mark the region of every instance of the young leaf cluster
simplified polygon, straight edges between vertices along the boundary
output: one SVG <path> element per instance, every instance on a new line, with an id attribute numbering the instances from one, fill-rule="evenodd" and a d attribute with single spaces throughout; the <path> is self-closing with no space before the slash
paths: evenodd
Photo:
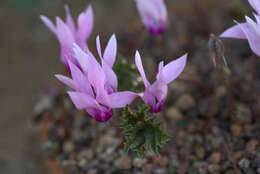
<path id="1" fill-rule="evenodd" d="M 117 90 L 121 91 L 128 90 L 133 90 L 133 91 L 137 89 L 140 84 L 140 81 L 137 80 L 139 76 L 138 71 L 135 65 L 128 62 L 127 61 L 125 57 L 120 56 L 120 58 L 116 63 L 114 69 L 117 75 L 118 79 L 119 89 Z"/>
<path id="2" fill-rule="evenodd" d="M 124 144 L 124 150 L 127 152 L 132 151 L 137 153 L 139 157 L 143 157 L 145 152 L 146 151 L 150 151 L 156 155 L 158 154 L 159 149 L 163 147 L 170 139 L 170 136 L 166 133 L 162 127 L 162 126 L 161 122 L 157 122 L 155 116 L 149 114 L 149 106 L 145 105 L 141 107 L 140 107 L 136 113 L 131 112 L 128 106 L 125 107 L 123 111 L 123 115 L 121 118 L 123 121 L 123 125 L 122 123 L 121 127 L 123 130 L 123 134 L 125 137 L 126 141 Z"/>

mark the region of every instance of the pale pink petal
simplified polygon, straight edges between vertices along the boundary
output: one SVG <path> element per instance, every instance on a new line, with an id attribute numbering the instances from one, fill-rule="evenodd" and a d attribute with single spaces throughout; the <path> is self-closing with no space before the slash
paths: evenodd
<path id="1" fill-rule="evenodd" d="M 76 90 L 79 92 L 83 92 L 87 94 L 92 97 L 94 97 L 94 96 L 91 85 L 90 84 L 87 78 L 82 72 L 79 68 L 69 61 L 69 65 L 71 72 L 72 78 L 74 82 L 74 83 L 76 86 Z"/>
<path id="2" fill-rule="evenodd" d="M 260 35 L 260 27 L 257 23 L 247 16 L 245 17 L 248 24 L 258 35 L 259 37 Z"/>
<path id="3" fill-rule="evenodd" d="M 41 15 L 40 17 L 43 23 L 56 35 L 57 33 L 55 25 L 45 16 Z"/>
<path id="4" fill-rule="evenodd" d="M 98 35 L 96 38 L 96 45 L 99 57 L 101 58 L 99 59 L 103 59 L 102 53 L 101 49 L 100 38 Z"/>
<path id="5" fill-rule="evenodd" d="M 73 34 L 77 33 L 76 32 L 75 25 L 71 15 L 70 10 L 68 5 L 66 5 L 64 6 L 66 13 L 66 24 L 70 29 Z"/>
<path id="6" fill-rule="evenodd" d="M 88 52 L 89 57 L 88 66 L 88 79 L 90 83 L 94 88 L 96 93 L 96 100 L 100 103 L 104 105 L 109 106 L 109 98 L 107 93 L 105 90 L 105 75 L 104 71 L 91 52 Z"/>
<path id="7" fill-rule="evenodd" d="M 156 96 L 156 98 L 158 102 L 163 101 L 165 100 L 167 95 L 168 87 L 166 83 L 160 79 L 158 80 L 156 80 L 150 87 L 150 91 L 155 98 Z"/>
<path id="8" fill-rule="evenodd" d="M 74 43 L 73 45 L 73 49 L 75 56 L 75 57 L 79 63 L 81 68 L 82 68 L 82 69 L 87 75 L 88 67 L 88 56 L 78 45 Z"/>
<path id="9" fill-rule="evenodd" d="M 60 43 L 61 47 L 61 57 L 64 64 L 68 65 L 68 60 L 71 60 L 74 64 L 77 61 L 73 60 L 73 53 L 72 46 L 74 42 L 75 42 L 74 37 L 67 25 L 58 17 L 56 18 L 57 28 L 57 33 L 58 39 Z"/>
<path id="10" fill-rule="evenodd" d="M 246 39 L 246 37 L 244 33 L 238 25 L 234 25 L 236 26 L 231 27 L 225 31 L 220 35 L 220 37 L 225 38 L 233 38 L 242 39 Z M 248 25 L 247 23 L 243 23 L 240 25 Z"/>
<path id="11" fill-rule="evenodd" d="M 165 31 L 167 22 L 167 10 L 163 0 L 136 0 L 136 4 L 143 23 L 150 32 L 155 35 L 163 33 Z"/>
<path id="12" fill-rule="evenodd" d="M 111 103 L 110 102 L 110 107 L 113 108 L 122 108 L 126 106 L 127 104 L 131 104 L 133 100 L 137 97 L 139 96 L 135 93 L 129 91 L 125 91 L 123 92 L 116 92 L 109 95 Z"/>
<path id="13" fill-rule="evenodd" d="M 150 84 L 147 79 L 144 71 L 141 59 L 141 57 L 138 51 L 136 51 L 135 59 L 135 63 L 143 80 L 145 87 L 148 87 Z"/>
<path id="14" fill-rule="evenodd" d="M 254 16 L 256 19 L 258 26 L 260 26 L 260 16 L 255 14 L 254 15 Z"/>
<path id="15" fill-rule="evenodd" d="M 255 10 L 259 15 L 260 13 L 260 1 L 258 0 L 248 0 L 250 4 Z"/>
<path id="16" fill-rule="evenodd" d="M 78 27 L 77 36 L 77 40 L 86 41 L 90 35 L 92 31 L 93 27 L 94 19 L 93 11 L 91 5 L 90 5 L 85 12 L 81 13 L 78 18 Z"/>
<path id="17" fill-rule="evenodd" d="M 165 21 L 166 23 L 167 20 L 167 15 L 168 17 L 167 13 L 167 9 L 166 6 L 164 2 L 164 0 L 154 0 L 156 4 L 157 3 L 158 3 L 157 6 L 158 10 L 159 9 L 161 20 Z"/>
<path id="18" fill-rule="evenodd" d="M 162 79 L 163 77 L 163 71 L 164 63 L 165 62 L 161 61 L 158 66 L 158 72 L 156 77 L 157 81 L 158 79 Z"/>
<path id="19" fill-rule="evenodd" d="M 74 37 L 72 33 L 66 24 L 58 17 L 56 19 L 57 27 L 57 31 L 59 38 L 60 42 L 63 44 L 67 44 L 71 45 L 75 42 Z"/>
<path id="20" fill-rule="evenodd" d="M 56 78 L 71 88 L 76 89 L 76 86 L 73 80 L 65 76 L 57 74 L 58 75 L 55 75 Z"/>
<path id="21" fill-rule="evenodd" d="M 163 69 L 163 79 L 167 84 L 174 80 L 180 75 L 184 68 L 186 64 L 187 56 L 187 54 L 186 54 L 181 57 L 167 64 Z"/>
<path id="22" fill-rule="evenodd" d="M 250 26 L 246 25 L 237 24 L 241 27 L 242 30 L 245 34 L 248 40 L 250 47 L 254 53 L 258 55 L 259 57 L 260 55 L 260 36 L 258 35 L 257 34 Z"/>
<path id="23" fill-rule="evenodd" d="M 91 84 L 95 89 L 98 88 L 104 88 L 105 76 L 105 74 L 102 68 L 95 58 L 91 52 L 88 52 L 88 78 Z"/>
<path id="24" fill-rule="evenodd" d="M 104 59 L 111 68 L 112 68 L 115 62 L 117 51 L 117 41 L 115 35 L 113 34 L 109 40 L 104 52 Z"/>
<path id="25" fill-rule="evenodd" d="M 83 93 L 77 92 L 73 92 L 69 91 L 68 93 L 72 101 L 77 108 L 77 109 L 81 110 L 82 109 L 91 108 L 100 109 L 100 106 L 99 105 L 94 98 Z"/>
<path id="26" fill-rule="evenodd" d="M 102 67 L 104 71 L 106 78 L 106 83 L 108 83 L 113 89 L 113 91 L 117 91 L 118 84 L 118 80 L 116 75 L 112 68 L 103 60 L 102 61 Z"/>

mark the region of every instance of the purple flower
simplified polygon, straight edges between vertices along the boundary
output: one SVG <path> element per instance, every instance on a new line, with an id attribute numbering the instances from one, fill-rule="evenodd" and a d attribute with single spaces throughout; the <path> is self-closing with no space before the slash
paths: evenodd
<path id="1" fill-rule="evenodd" d="M 163 61 L 160 62 L 158 68 L 158 72 L 156 77 L 156 81 L 152 84 L 149 83 L 146 77 L 139 52 L 137 50 L 135 57 L 135 62 L 138 69 L 143 80 L 145 87 L 145 92 L 140 94 L 145 104 L 151 105 L 150 106 L 150 112 L 154 113 L 159 112 L 163 109 L 164 102 L 165 102 L 168 90 L 168 84 L 174 80 L 180 75 L 184 68 L 186 64 L 187 54 L 176 60 L 172 61 L 165 66 L 164 65 Z"/>
<path id="2" fill-rule="evenodd" d="M 163 0 L 136 0 L 136 5 L 142 19 L 142 21 L 146 28 L 149 30 L 151 34 L 156 35 L 163 33 L 166 29 L 167 21 L 167 10 L 165 4 Z"/>
<path id="3" fill-rule="evenodd" d="M 115 61 L 116 55 L 116 39 L 114 34 L 110 39 L 106 48 L 103 56 L 102 57 L 100 44 L 98 36 L 97 39 L 97 47 L 101 59 L 102 67 L 98 62 L 90 51 L 84 52 L 80 47 L 75 44 L 74 49 L 75 57 L 80 64 L 80 68 L 78 67 L 69 60 L 69 67 L 71 71 L 72 79 L 61 75 L 56 75 L 57 78 L 65 84 L 76 91 L 69 91 L 68 93 L 71 99 L 74 104 L 79 110 L 84 109 L 96 120 L 100 122 L 107 122 L 113 115 L 112 108 L 122 108 L 131 103 L 138 95 L 135 93 L 129 91 L 117 92 L 117 78 L 112 68 Z"/>
<path id="4" fill-rule="evenodd" d="M 69 60 L 78 66 L 78 64 L 76 60 L 73 56 L 73 43 L 75 43 L 80 46 L 80 48 L 84 50 L 85 51 L 87 50 L 86 41 L 92 32 L 94 19 L 93 14 L 92 7 L 90 6 L 87 8 L 85 12 L 83 12 L 78 16 L 77 27 L 75 25 L 70 13 L 69 7 L 65 4 L 66 16 L 66 20 L 65 24 L 59 17 L 56 17 L 56 26 L 46 17 L 41 15 L 40 17 L 41 19 L 44 23 L 57 37 L 61 46 L 61 59 L 62 61 L 70 72 L 68 62 Z"/>
<path id="5" fill-rule="evenodd" d="M 250 47 L 254 53 L 260 56 L 260 15 L 259 17 L 260 11 L 260 1 L 258 0 L 249 0 L 249 2 L 253 8 L 254 8 L 257 13 L 258 14 L 254 14 L 255 19 L 256 17 L 256 22 L 255 22 L 250 18 L 248 16 L 244 17 L 246 18 L 246 22 L 244 23 L 239 23 L 235 21 L 236 23 L 236 25 L 228 29 L 220 35 L 220 37 L 225 38 L 229 38 L 246 39 L 248 40 Z"/>

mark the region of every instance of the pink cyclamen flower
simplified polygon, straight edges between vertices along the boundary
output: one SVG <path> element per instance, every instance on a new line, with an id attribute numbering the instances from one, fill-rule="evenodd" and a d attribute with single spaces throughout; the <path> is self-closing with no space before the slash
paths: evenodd
<path id="1" fill-rule="evenodd" d="M 186 64 L 187 54 L 171 62 L 164 66 L 164 65 L 163 61 L 160 62 L 158 68 L 158 72 L 156 77 L 156 81 L 152 84 L 149 83 L 146 77 L 139 52 L 137 50 L 135 57 L 135 62 L 138 69 L 143 80 L 145 87 L 145 92 L 140 94 L 145 104 L 151 105 L 150 106 L 150 112 L 154 113 L 159 112 L 163 109 L 163 106 L 167 96 L 168 88 L 168 84 L 174 80 L 180 75 L 184 68 Z"/>
<path id="2" fill-rule="evenodd" d="M 117 92 L 117 78 L 112 68 L 115 60 L 116 52 L 116 42 L 114 34 L 110 40 L 105 50 L 106 50 L 102 58 L 102 67 L 98 62 L 90 51 L 84 52 L 80 47 L 75 44 L 74 47 L 75 58 L 77 59 L 80 65 L 80 68 L 75 65 L 69 60 L 69 67 L 71 71 L 72 79 L 61 75 L 56 75 L 57 78 L 65 84 L 76 91 L 69 91 L 68 93 L 71 99 L 74 104 L 79 110 L 84 109 L 96 120 L 100 122 L 107 122 L 113 115 L 112 108 L 122 108 L 131 103 L 138 95 L 135 93 L 129 91 Z"/>
<path id="3" fill-rule="evenodd" d="M 92 31 L 93 27 L 94 18 L 92 8 L 91 6 L 88 7 L 85 12 L 83 12 L 78 16 L 77 23 L 77 28 L 75 25 L 70 13 L 69 7 L 65 4 L 66 16 L 66 20 L 65 24 L 59 17 L 56 17 L 56 26 L 45 16 L 41 15 L 40 17 L 43 22 L 57 37 L 61 46 L 61 58 L 62 62 L 66 65 L 68 71 L 70 71 L 69 69 L 68 60 L 69 60 L 75 64 L 78 65 L 75 58 L 73 56 L 73 43 L 75 43 L 78 45 L 85 51 L 87 50 L 86 41 L 89 37 Z"/>
<path id="4" fill-rule="evenodd" d="M 255 19 L 256 17 L 256 22 L 255 22 L 250 18 L 248 16 L 244 17 L 246 18 L 246 22 L 242 23 L 239 23 L 235 21 L 236 25 L 228 29 L 221 34 L 220 37 L 225 38 L 232 38 L 243 39 L 247 39 L 249 43 L 249 45 L 253 52 L 259 56 L 260 56 L 260 12 L 260 0 L 249 0 L 249 2 L 253 8 L 254 8 L 257 13 L 258 14 L 254 14 Z"/>
<path id="5" fill-rule="evenodd" d="M 142 21 L 145 26 L 150 32 L 152 34 L 157 35 L 162 33 L 166 30 L 167 20 L 167 11 L 166 6 L 164 2 L 164 0 L 136 0 L 136 2 L 137 8 L 142 19 Z"/>

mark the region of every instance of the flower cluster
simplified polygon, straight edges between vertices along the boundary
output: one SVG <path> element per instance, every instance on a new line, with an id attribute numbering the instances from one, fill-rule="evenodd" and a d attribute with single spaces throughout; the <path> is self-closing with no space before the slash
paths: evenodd
<path id="1" fill-rule="evenodd" d="M 90 35 L 93 27 L 93 14 L 91 6 L 88 7 L 86 11 L 80 14 L 78 18 L 78 25 L 76 28 L 70 13 L 69 8 L 65 6 L 67 17 L 65 24 L 58 16 L 56 19 L 56 26 L 47 18 L 45 16 L 41 16 L 42 20 L 47 26 L 57 37 L 61 46 L 61 59 L 71 76 L 71 78 L 61 75 L 55 75 L 59 80 L 74 90 L 68 92 L 71 99 L 74 104 L 79 110 L 84 109 L 96 120 L 100 122 L 105 122 L 109 120 L 113 114 L 112 108 L 122 108 L 131 103 L 136 97 L 141 97 L 145 104 L 150 105 L 150 112 L 155 113 L 161 111 L 167 96 L 168 84 L 177 78 L 183 70 L 186 64 L 187 54 L 178 59 L 171 62 L 164 66 L 164 62 L 160 62 L 155 82 L 150 84 L 147 79 L 142 64 L 141 58 L 138 50 L 136 53 L 135 62 L 143 80 L 145 88 L 145 92 L 139 93 L 128 91 L 118 91 L 118 81 L 117 76 L 113 69 L 117 54 L 117 43 L 116 36 L 112 35 L 102 55 L 102 52 L 99 35 L 96 39 L 96 46 L 100 64 L 97 60 L 92 52 L 88 48 L 86 41 Z M 153 34 L 158 34 L 165 30 L 165 27 L 167 16 L 166 8 L 162 0 L 155 0 L 151 1 L 145 0 L 137 0 L 136 2 L 144 23 Z"/>
<path id="2" fill-rule="evenodd" d="M 239 22 L 235 21 L 236 25 L 228 29 L 221 34 L 220 37 L 227 38 L 247 39 L 252 50 L 256 55 L 260 56 L 260 1 L 258 0 L 248 0 L 250 4 L 254 9 L 257 12 L 254 15 L 256 22 L 249 17 L 247 16 L 245 16 L 246 22 L 242 23 L 237 23 Z"/>
<path id="3" fill-rule="evenodd" d="M 85 12 L 82 12 L 78 17 L 77 24 L 77 28 L 75 25 L 70 13 L 69 7 L 65 4 L 66 16 L 66 20 L 65 24 L 59 17 L 56 17 L 56 26 L 46 17 L 41 15 L 41 19 L 44 23 L 57 37 L 59 41 L 61 48 L 61 59 L 62 61 L 65 65 L 68 71 L 70 71 L 69 64 L 69 60 L 78 66 L 78 62 L 76 60 L 74 56 L 73 49 L 73 43 L 74 43 L 78 44 L 85 52 L 87 49 L 86 40 L 88 39 L 91 33 L 93 28 L 94 18 L 92 8 L 91 6 L 88 7 Z"/>

